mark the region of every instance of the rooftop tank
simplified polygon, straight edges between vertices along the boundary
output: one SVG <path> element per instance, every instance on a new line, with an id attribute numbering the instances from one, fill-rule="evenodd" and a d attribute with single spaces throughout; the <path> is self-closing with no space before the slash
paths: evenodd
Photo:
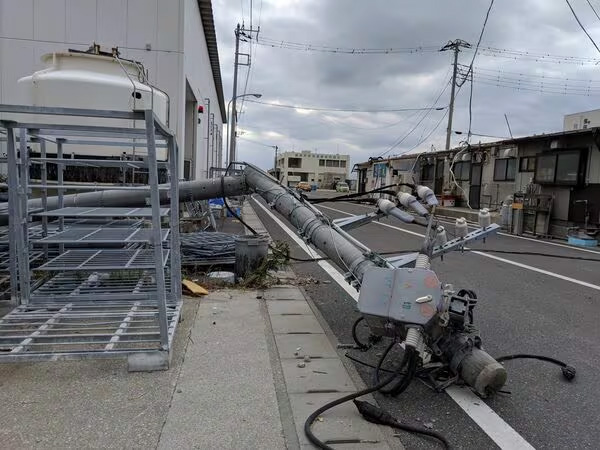
<path id="1" fill-rule="evenodd" d="M 125 111 L 147 109 L 153 109 L 162 122 L 168 125 L 169 119 L 169 98 L 167 94 L 148 83 L 145 69 L 140 63 L 120 58 L 115 48 L 112 53 L 100 52 L 99 47 L 95 45 L 87 52 L 73 51 L 44 54 L 41 59 L 48 67 L 18 80 L 19 86 L 28 100 L 28 104 L 35 106 L 81 108 Z M 64 152 L 97 156 L 118 156 L 124 153 L 143 156 L 146 150 L 132 146 L 96 146 L 67 146 Z M 142 123 L 118 119 L 99 122 L 94 118 L 70 118 L 68 123 L 94 125 L 144 127 Z M 50 120 L 56 123 L 57 117 L 38 117 L 30 116 L 26 122 L 42 122 Z M 157 149 L 157 157 L 163 160 L 167 153 L 162 149 Z"/>

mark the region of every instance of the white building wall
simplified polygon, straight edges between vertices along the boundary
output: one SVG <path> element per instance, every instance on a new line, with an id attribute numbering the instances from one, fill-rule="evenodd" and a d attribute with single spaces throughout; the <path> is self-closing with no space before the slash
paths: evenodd
<path id="1" fill-rule="evenodd" d="M 563 131 L 570 131 L 596 127 L 600 127 L 600 109 L 594 110 L 570 114 L 564 116 Z"/>
<path id="2" fill-rule="evenodd" d="M 141 61 L 149 72 L 150 81 L 169 95 L 171 104 L 169 127 L 175 131 L 180 148 L 180 174 L 183 174 L 185 87 L 186 76 L 200 103 L 206 96 L 210 98 L 219 132 L 222 133 L 222 123 L 197 0 L 0 0 L 0 103 L 11 104 L 24 104 L 26 100 L 17 88 L 17 80 L 45 67 L 40 59 L 43 54 L 54 52 L 63 52 L 69 49 L 86 50 L 94 41 L 107 49 L 119 46 L 122 57 Z M 196 177 L 206 174 L 206 148 L 204 119 L 197 132 L 197 160 L 205 163 L 196 165 Z"/>
<path id="3" fill-rule="evenodd" d="M 347 180 L 350 168 L 350 155 L 315 153 L 308 151 L 301 152 L 284 152 L 278 155 L 277 166 L 281 174 L 283 184 L 295 184 L 300 181 L 299 175 L 292 175 L 290 179 L 289 173 L 304 174 L 307 182 L 314 183 L 319 186 L 327 181 L 323 178 L 329 174 L 333 174 L 341 179 L 340 181 Z M 345 167 L 340 167 L 320 166 L 319 161 L 321 160 L 345 161 Z M 289 158 L 301 158 L 301 164 L 299 168 L 289 167 Z"/>
<path id="4" fill-rule="evenodd" d="M 213 76 L 208 53 L 208 49 L 202 27 L 199 8 L 197 0 L 182 0 L 184 4 L 184 24 L 183 71 L 184 77 L 190 85 L 199 105 L 204 105 L 204 112 L 200 117 L 201 122 L 198 126 L 197 135 L 197 153 L 199 157 L 195 165 L 196 178 L 205 178 L 208 170 L 211 166 L 219 166 L 218 155 L 219 141 L 226 142 L 222 137 L 223 129 L 223 123 L 216 90 L 213 81 Z M 210 114 L 214 113 L 214 122 L 216 126 L 216 134 L 212 137 L 207 126 L 210 121 Z M 207 163 L 207 143 L 210 150 L 208 154 L 208 166 Z M 210 99 L 210 112 L 208 111 L 209 103 L 206 98 Z"/>

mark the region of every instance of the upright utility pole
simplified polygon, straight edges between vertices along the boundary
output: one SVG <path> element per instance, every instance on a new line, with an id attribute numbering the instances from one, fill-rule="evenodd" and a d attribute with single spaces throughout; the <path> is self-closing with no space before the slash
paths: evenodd
<path id="1" fill-rule="evenodd" d="M 229 118 L 229 125 L 228 127 L 230 136 L 230 140 L 228 160 L 228 164 L 234 161 L 235 157 L 235 142 L 236 124 L 237 114 L 236 107 L 237 87 L 238 67 L 240 32 L 240 25 L 238 22 L 235 32 L 236 43 L 235 46 L 235 52 L 234 69 L 232 105 L 231 115 Z"/>
<path id="2" fill-rule="evenodd" d="M 454 54 L 452 83 L 451 88 L 451 94 L 449 106 L 448 122 L 447 129 L 445 150 L 449 150 L 451 143 L 452 126 L 455 97 L 455 93 L 457 74 L 458 56 L 461 47 L 468 48 L 472 47 L 469 43 L 460 39 L 456 39 L 456 40 L 448 42 L 445 46 L 440 49 L 440 51 L 444 51 L 453 50 Z"/>
<path id="3" fill-rule="evenodd" d="M 228 162 L 230 163 L 236 159 L 236 138 L 237 116 L 237 99 L 249 95 L 245 91 L 240 96 L 237 93 L 238 66 L 251 66 L 251 57 L 250 53 L 239 53 L 240 41 L 249 42 L 258 37 L 261 28 L 253 29 L 252 26 L 248 29 L 243 25 L 237 24 L 235 31 L 236 42 L 235 49 L 234 74 L 233 85 L 233 96 L 229 103 L 233 103 L 230 116 L 228 129 L 230 134 L 228 142 Z M 239 56 L 245 56 L 247 60 L 240 62 L 239 60 Z M 253 93 L 252 95 L 258 98 L 261 96 Z M 246 79 L 246 89 L 248 80 Z"/>

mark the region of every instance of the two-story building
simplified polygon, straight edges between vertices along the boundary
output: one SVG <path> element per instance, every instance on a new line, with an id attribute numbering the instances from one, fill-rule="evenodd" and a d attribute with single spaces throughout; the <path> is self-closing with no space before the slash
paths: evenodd
<path id="1" fill-rule="evenodd" d="M 381 186 L 403 182 L 424 184 L 432 188 L 441 199 L 451 199 L 455 206 L 477 209 L 483 207 L 498 210 L 507 197 L 520 193 L 539 198 L 547 197 L 552 200 L 549 233 L 555 236 L 564 237 L 570 228 L 586 226 L 592 233 L 594 227 L 600 228 L 600 128 L 585 128 L 575 130 L 516 138 L 497 142 L 474 144 L 467 149 L 457 148 L 447 151 L 420 153 L 385 159 L 373 159 L 355 165 L 354 170 L 358 172 L 358 183 L 359 191 L 365 192 Z"/>
<path id="2" fill-rule="evenodd" d="M 328 189 L 332 189 L 337 181 L 347 181 L 350 167 L 350 155 L 329 154 L 306 151 L 296 152 L 291 151 L 279 154 L 276 165 L 278 176 L 282 184 L 292 187 L 301 181 L 308 182 L 320 188 Z"/>

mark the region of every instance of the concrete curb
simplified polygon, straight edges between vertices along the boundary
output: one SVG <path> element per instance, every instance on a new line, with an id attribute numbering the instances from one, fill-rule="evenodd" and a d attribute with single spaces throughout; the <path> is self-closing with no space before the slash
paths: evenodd
<path id="1" fill-rule="evenodd" d="M 264 291 L 263 300 L 267 326 L 270 330 L 268 340 L 274 347 L 275 354 L 271 359 L 274 379 L 285 438 L 289 448 L 313 448 L 303 433 L 304 422 L 309 413 L 331 400 L 366 387 L 357 371 L 337 350 L 337 340 L 313 302 L 302 288 L 292 285 L 279 285 Z M 315 422 L 312 429 L 321 440 L 334 442 L 341 439 L 348 439 L 348 443 L 336 444 L 336 448 L 397 449 L 404 449 L 398 438 L 393 437 L 393 431 L 387 427 L 381 427 L 364 421 L 350 402 L 323 413 L 322 421 Z M 243 206 L 243 218 L 258 232 L 267 232 L 249 203 Z M 289 270 L 284 272 L 285 278 L 292 280 L 296 277 Z M 276 386 L 283 381 L 285 385 L 283 389 Z M 290 430 L 290 418 L 294 428 Z M 292 417 L 285 417 L 291 412 Z"/>

